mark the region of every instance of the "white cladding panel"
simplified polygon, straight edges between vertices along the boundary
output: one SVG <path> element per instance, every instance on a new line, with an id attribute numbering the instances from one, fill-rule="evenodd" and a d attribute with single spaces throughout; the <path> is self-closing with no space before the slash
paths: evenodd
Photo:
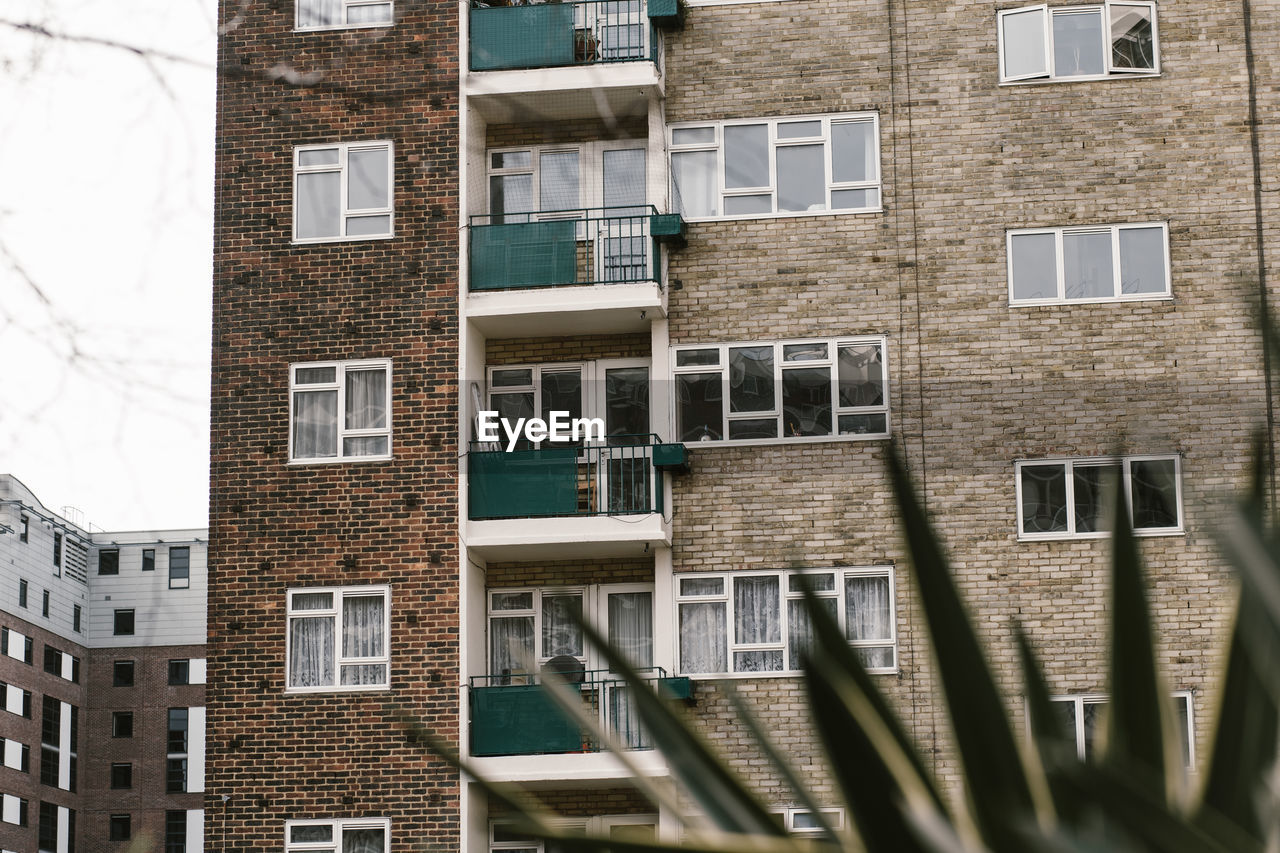
<path id="1" fill-rule="evenodd" d="M 205 788 L 204 779 L 205 767 L 206 727 L 206 707 L 190 707 L 188 717 L 188 792 L 203 792 Z"/>

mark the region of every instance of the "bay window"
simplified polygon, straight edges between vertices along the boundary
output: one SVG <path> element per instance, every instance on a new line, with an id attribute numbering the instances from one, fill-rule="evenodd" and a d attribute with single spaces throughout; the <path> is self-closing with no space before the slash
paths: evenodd
<path id="1" fill-rule="evenodd" d="M 295 589 L 288 590 L 287 619 L 287 689 L 292 692 L 378 689 L 389 687 L 389 588 L 384 586 Z"/>
<path id="2" fill-rule="evenodd" d="M 1167 226 L 1163 223 L 1135 224 L 1016 230 L 1006 234 L 1010 304 L 1047 304 L 1167 298 L 1170 293 Z"/>
<path id="3" fill-rule="evenodd" d="M 391 365 L 389 360 L 295 364 L 290 367 L 290 461 L 297 462 L 341 461 L 390 458 L 391 414 Z"/>
<path id="4" fill-rule="evenodd" d="M 672 124 L 669 130 L 672 194 L 682 215 L 689 220 L 875 211 L 881 209 L 877 113 L 846 114 Z"/>
<path id="5" fill-rule="evenodd" d="M 679 649 L 679 674 L 692 676 L 720 674 L 752 675 L 799 672 L 805 652 L 813 646 L 813 632 L 803 594 L 805 582 L 813 590 L 819 605 L 833 617 L 869 672 L 891 672 L 897 669 L 893 570 L 889 566 L 853 569 L 778 572 L 736 572 L 677 576 L 677 610 Z"/>
<path id="6" fill-rule="evenodd" d="M 1020 539 L 1090 538 L 1107 536 L 1112 515 L 1106 505 L 1113 493 L 1118 478 L 1135 534 L 1141 535 L 1177 534 L 1182 532 L 1180 461 L 1178 456 L 1134 456 L 1080 459 L 1023 461 L 1016 463 L 1018 506 L 1018 534 Z"/>
<path id="7" fill-rule="evenodd" d="M 731 441 L 799 441 L 824 438 L 883 437 L 889 433 L 889 402 L 884 337 L 682 346 L 673 349 L 677 441 L 686 442 Z"/>
<path id="8" fill-rule="evenodd" d="M 1094 79 L 1159 73 L 1159 65 L 1156 17 L 1156 3 L 1143 0 L 1109 0 L 1103 3 L 1079 6 L 1049 7 L 1044 4 L 998 11 L 1000 80 L 1006 82 L 1041 79 Z"/>

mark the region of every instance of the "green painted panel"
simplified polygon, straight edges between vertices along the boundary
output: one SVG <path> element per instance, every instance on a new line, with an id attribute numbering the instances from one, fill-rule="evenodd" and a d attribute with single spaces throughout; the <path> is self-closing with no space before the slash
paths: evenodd
<path id="1" fill-rule="evenodd" d="M 469 517 L 473 520 L 500 518 L 520 518 L 574 515 L 578 509 L 577 473 L 579 450 L 575 447 L 524 451 L 471 452 L 468 458 L 469 488 Z"/>
<path id="2" fill-rule="evenodd" d="M 583 749 L 582 734 L 575 723 L 568 719 L 540 685 L 515 685 L 511 686 L 479 687 L 471 688 L 471 753 L 477 756 L 512 755 L 577 752 Z"/>
<path id="3" fill-rule="evenodd" d="M 490 70 L 563 66 L 574 64 L 574 8 L 572 4 L 542 3 L 533 5 L 484 8 L 473 8 L 470 13 L 470 69 L 475 70 Z"/>
<path id="4" fill-rule="evenodd" d="M 576 281 L 577 220 L 554 221 L 493 225 L 473 225 L 470 229 L 470 287 L 472 291 L 572 284 Z"/>

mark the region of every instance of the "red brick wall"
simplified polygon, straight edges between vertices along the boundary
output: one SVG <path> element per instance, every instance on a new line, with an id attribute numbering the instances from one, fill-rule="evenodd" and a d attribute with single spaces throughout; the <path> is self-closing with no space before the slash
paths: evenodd
<path id="1" fill-rule="evenodd" d="M 458 794 L 455 774 L 406 743 L 398 721 L 402 713 L 425 721 L 436 734 L 456 740 L 458 679 L 456 502 L 457 126 L 457 6 L 442 2 L 398 2 L 392 28 L 293 33 L 293 3 L 222 2 L 221 24 L 240 20 L 221 40 L 216 195 L 209 633 L 209 738 L 206 848 L 220 850 L 277 849 L 286 819 L 389 816 L 396 852 L 427 844 L 456 849 Z M 285 696 L 285 591 L 289 586 L 391 584 L 391 691 Z M 392 358 L 393 461 L 288 466 L 288 365 L 293 361 Z M 377 139 L 394 141 L 395 239 L 291 245 L 292 150 L 295 145 Z M 302 88 L 265 79 L 278 63 L 321 76 L 319 85 Z"/>

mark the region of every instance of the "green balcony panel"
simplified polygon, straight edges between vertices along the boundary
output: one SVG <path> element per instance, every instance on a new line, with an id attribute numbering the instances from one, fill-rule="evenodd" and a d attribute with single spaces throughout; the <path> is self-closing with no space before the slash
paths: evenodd
<path id="1" fill-rule="evenodd" d="M 583 738 L 578 726 L 564 714 L 540 685 L 471 687 L 471 753 L 476 756 L 523 755 L 553 753 L 578 752 L 583 750 Z"/>
<path id="2" fill-rule="evenodd" d="M 542 3 L 537 5 L 482 8 L 473 8 L 470 12 L 470 67 L 473 71 L 564 66 L 574 64 L 574 4 Z"/>
<path id="3" fill-rule="evenodd" d="M 573 447 L 511 452 L 471 452 L 468 457 L 469 491 L 469 517 L 474 520 L 499 518 L 542 517 L 573 515 L 578 511 L 578 449 Z"/>
<path id="4" fill-rule="evenodd" d="M 653 24 L 664 29 L 673 30 L 682 28 L 684 19 L 684 11 L 678 0 L 648 0 L 647 9 L 649 17 Z"/>
<path id="5" fill-rule="evenodd" d="M 577 220 L 555 221 L 493 225 L 472 225 L 470 229 L 470 287 L 472 291 L 572 284 L 576 278 Z"/>

